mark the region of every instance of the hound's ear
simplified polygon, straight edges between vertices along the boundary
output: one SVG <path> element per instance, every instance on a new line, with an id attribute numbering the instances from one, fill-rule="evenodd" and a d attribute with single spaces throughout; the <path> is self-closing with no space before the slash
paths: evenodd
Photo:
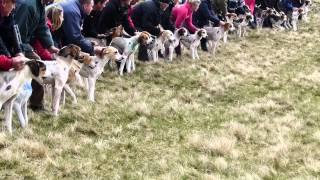
<path id="1" fill-rule="evenodd" d="M 59 50 L 58 55 L 58 56 L 67 57 L 70 53 L 70 48 L 67 47 L 69 46 L 65 46 Z"/>
<path id="2" fill-rule="evenodd" d="M 143 37 L 141 34 L 138 39 L 138 43 L 141 44 L 143 44 L 143 40 L 144 42 Z"/>
<path id="3" fill-rule="evenodd" d="M 159 37 L 161 37 L 163 35 L 164 31 L 162 30 L 160 30 L 160 32 L 158 36 Z"/>
<path id="4" fill-rule="evenodd" d="M 67 47 L 70 49 L 70 55 L 74 58 L 78 58 L 80 54 L 81 50 L 81 48 L 75 45 L 72 44 Z"/>
<path id="5" fill-rule="evenodd" d="M 141 44 L 145 44 L 146 40 L 148 39 L 145 37 L 149 35 L 144 31 L 142 32 L 141 32 L 138 39 L 138 43 Z"/>
<path id="6" fill-rule="evenodd" d="M 88 65 L 89 64 L 90 64 L 93 59 L 91 59 L 93 58 L 88 55 L 87 54 L 84 58 L 84 62 L 83 63 Z"/>
<path id="7" fill-rule="evenodd" d="M 45 67 L 45 65 L 41 62 L 35 61 L 37 60 L 34 60 L 26 62 L 26 65 L 29 66 L 30 69 L 32 73 L 35 77 L 38 77 L 40 73 L 40 67 Z"/>
<path id="8" fill-rule="evenodd" d="M 185 29 L 182 28 L 178 30 L 178 34 L 181 36 L 182 36 L 186 33 Z"/>
<path id="9" fill-rule="evenodd" d="M 228 31 L 231 27 L 231 24 L 229 23 L 225 23 L 223 27 L 224 27 L 224 31 Z"/>
<path id="10" fill-rule="evenodd" d="M 99 54 L 99 57 L 103 58 L 106 54 L 110 53 L 107 47 L 103 48 Z"/>
<path id="11" fill-rule="evenodd" d="M 200 37 L 201 37 L 202 31 L 201 29 L 197 31 L 197 35 Z"/>

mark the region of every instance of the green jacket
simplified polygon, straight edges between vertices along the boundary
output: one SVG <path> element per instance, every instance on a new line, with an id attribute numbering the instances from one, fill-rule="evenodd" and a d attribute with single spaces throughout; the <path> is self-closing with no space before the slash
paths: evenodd
<path id="1" fill-rule="evenodd" d="M 45 6 L 43 5 L 42 4 L 40 0 L 17 0 L 16 6 L 16 10 L 15 20 L 19 27 L 20 33 L 21 34 L 22 46 L 23 51 L 27 52 L 32 50 L 31 44 L 33 39 L 39 39 L 45 49 L 53 45 L 53 42 L 50 30 L 49 29 L 46 24 L 45 10 Z"/>
<path id="2" fill-rule="evenodd" d="M 212 8 L 214 10 L 215 14 L 222 14 L 220 15 L 225 16 L 227 12 L 227 0 L 211 0 Z"/>

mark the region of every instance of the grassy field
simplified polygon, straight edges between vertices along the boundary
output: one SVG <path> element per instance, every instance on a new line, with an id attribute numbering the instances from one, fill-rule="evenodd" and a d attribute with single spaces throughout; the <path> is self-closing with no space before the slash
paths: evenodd
<path id="1" fill-rule="evenodd" d="M 49 114 L 36 114 L 30 111 L 30 123 L 28 129 L 22 130 L 15 119 L 13 136 L 4 132 L 0 133 L 0 179 L 176 179 L 317 179 L 320 175 L 320 31 L 320 16 L 318 6 L 314 4 L 314 13 L 310 24 L 301 23 L 298 32 L 284 32 L 266 30 L 249 32 L 249 37 L 243 40 L 231 38 L 230 42 L 221 46 L 215 58 L 206 53 L 201 54 L 202 59 L 194 62 L 186 55 L 171 62 L 161 62 L 156 64 L 139 63 L 136 73 L 120 77 L 114 72 L 105 72 L 98 82 L 96 103 L 90 103 L 86 101 L 85 91 L 77 88 L 76 92 L 80 101 L 78 105 L 72 106 L 69 99 L 57 119 Z"/>

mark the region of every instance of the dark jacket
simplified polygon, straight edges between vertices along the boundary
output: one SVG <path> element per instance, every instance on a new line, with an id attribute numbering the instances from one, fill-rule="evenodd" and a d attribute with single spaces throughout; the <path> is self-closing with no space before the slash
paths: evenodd
<path id="1" fill-rule="evenodd" d="M 171 12 L 174 6 L 175 6 L 174 2 L 171 2 L 166 10 L 162 13 L 161 14 L 161 21 L 160 23 L 163 28 L 167 30 L 172 30 L 170 31 L 174 32 L 175 28 L 173 24 L 170 19 L 171 15 Z"/>
<path id="2" fill-rule="evenodd" d="M 212 9 L 215 13 L 221 17 L 221 19 L 225 19 L 225 16 L 227 12 L 227 4 L 226 0 L 211 0 Z"/>
<path id="3" fill-rule="evenodd" d="M 209 25 L 209 21 L 213 22 L 215 26 L 218 26 L 220 21 L 218 17 L 213 13 L 212 6 L 210 0 L 202 0 L 200 4 L 199 9 L 195 12 L 193 14 L 193 23 L 197 26 L 201 28 L 205 26 L 205 25 Z"/>
<path id="4" fill-rule="evenodd" d="M 284 12 L 286 13 L 292 11 L 293 6 L 294 7 L 299 8 L 304 4 L 304 0 L 282 0 L 281 3 L 281 7 L 282 7 Z"/>
<path id="5" fill-rule="evenodd" d="M 84 18 L 82 34 L 86 37 L 97 37 L 98 32 L 97 31 L 97 25 L 99 21 L 99 18 L 101 14 L 101 11 L 97 10 L 92 10 L 90 14 Z"/>
<path id="6" fill-rule="evenodd" d="M 0 18 L 0 53 L 1 55 L 12 56 L 16 55 L 17 53 L 21 53 L 22 51 L 16 35 L 14 27 L 15 24 L 13 12 L 8 17 Z"/>
<path id="7" fill-rule="evenodd" d="M 121 25 L 124 27 L 125 31 L 131 35 L 134 35 L 135 31 L 136 31 L 134 27 L 130 26 L 128 12 L 128 7 L 121 7 L 120 0 L 110 0 L 106 5 L 103 10 L 100 16 L 98 24 L 98 33 L 100 34 L 104 34 L 109 30 L 114 27 Z"/>
<path id="8" fill-rule="evenodd" d="M 158 0 L 151 0 L 143 2 L 142 2 L 138 4 L 133 8 L 132 19 L 134 23 L 136 28 L 144 31 L 148 31 L 151 34 L 157 36 L 160 34 L 160 29 L 161 28 L 157 27 L 160 23 L 161 17 L 161 11 L 160 4 Z"/>
<path id="9" fill-rule="evenodd" d="M 84 37 L 81 33 L 81 27 L 83 20 L 86 15 L 84 12 L 79 0 L 67 0 L 69 1 L 64 1 L 60 3 L 64 11 L 64 21 L 61 28 L 62 30 L 62 41 L 63 45 L 72 44 L 78 45 L 81 49 L 84 52 L 88 53 L 92 55 L 94 53 L 94 49 L 92 43 Z"/>
<path id="10" fill-rule="evenodd" d="M 256 5 L 260 7 L 260 8 L 264 10 L 268 7 L 269 8 L 276 8 L 274 9 L 278 11 L 279 12 L 280 10 L 280 6 L 279 8 L 280 2 L 280 0 L 256 0 Z"/>
<path id="11" fill-rule="evenodd" d="M 19 27 L 21 36 L 22 44 L 22 48 L 24 52 L 32 51 L 31 43 L 34 38 L 38 38 L 44 47 L 47 48 L 53 45 L 53 42 L 50 31 L 46 24 L 45 10 L 45 6 L 43 5 L 42 4 L 40 0 L 17 0 L 15 14 L 15 20 Z"/>
<path id="12" fill-rule="evenodd" d="M 228 12 L 230 12 L 234 13 L 237 9 L 241 9 L 245 4 L 244 0 L 228 0 L 227 3 L 228 7 L 227 5 Z"/>

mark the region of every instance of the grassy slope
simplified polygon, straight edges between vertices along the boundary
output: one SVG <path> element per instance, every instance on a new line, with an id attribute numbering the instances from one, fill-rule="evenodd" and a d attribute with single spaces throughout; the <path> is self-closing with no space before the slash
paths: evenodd
<path id="1" fill-rule="evenodd" d="M 265 30 L 258 32 L 250 32 L 250 36 L 245 40 L 233 40 L 219 48 L 216 59 L 204 53 L 200 61 L 193 61 L 186 57 L 172 62 L 162 62 L 155 64 L 139 64 L 135 74 L 120 77 L 114 72 L 106 72 L 97 84 L 97 102 L 93 104 L 85 101 L 85 94 L 83 90 L 76 90 L 80 100 L 79 105 L 74 107 L 68 102 L 61 112 L 59 118 L 55 118 L 48 114 L 35 114 L 30 111 L 31 122 L 28 129 L 22 131 L 15 122 L 13 137 L 0 132 L 0 178 L 60 179 L 65 178 L 97 179 L 103 177 L 118 179 L 241 179 L 290 179 L 294 178 L 301 179 L 315 178 L 320 175 L 320 132 L 319 127 L 320 93 L 319 89 L 320 83 L 320 49 L 319 14 L 315 14 L 310 25 L 301 24 L 299 32 L 281 32 Z"/>

